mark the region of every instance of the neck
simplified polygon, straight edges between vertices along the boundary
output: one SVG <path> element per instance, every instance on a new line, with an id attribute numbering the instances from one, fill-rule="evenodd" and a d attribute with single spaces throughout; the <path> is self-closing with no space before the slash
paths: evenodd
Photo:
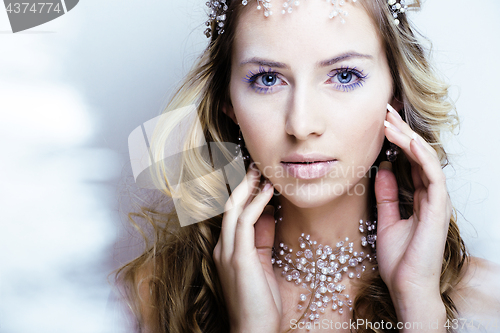
<path id="1" fill-rule="evenodd" d="M 282 196 L 280 198 L 281 209 L 277 212 L 283 219 L 276 224 L 276 230 L 274 246 L 277 250 L 281 241 L 292 248 L 295 252 L 300 249 L 298 238 L 303 233 L 311 236 L 310 240 L 315 240 L 319 244 L 334 246 L 338 242 L 344 240 L 347 236 L 350 242 L 354 243 L 354 251 L 361 251 L 370 252 L 369 247 L 365 247 L 361 246 L 361 239 L 364 235 L 359 230 L 359 223 L 360 219 L 364 221 L 368 220 L 371 214 L 369 203 L 368 190 L 364 195 L 349 194 L 346 193 L 327 203 L 321 206 L 310 208 L 304 208 L 298 207 Z M 369 184 L 369 178 L 365 177 L 360 181 L 367 189 Z"/>

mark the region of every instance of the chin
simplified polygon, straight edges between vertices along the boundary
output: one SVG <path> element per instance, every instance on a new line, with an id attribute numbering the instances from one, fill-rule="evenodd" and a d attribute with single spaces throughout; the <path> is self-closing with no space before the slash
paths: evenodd
<path id="1" fill-rule="evenodd" d="M 326 186 L 321 187 L 314 183 L 305 184 L 290 186 L 284 186 L 282 190 L 278 191 L 285 199 L 297 207 L 304 208 L 312 208 L 322 206 L 345 194 L 345 192 L 341 192 L 335 193 L 330 187 Z M 274 187 L 279 188 L 279 185 Z"/>

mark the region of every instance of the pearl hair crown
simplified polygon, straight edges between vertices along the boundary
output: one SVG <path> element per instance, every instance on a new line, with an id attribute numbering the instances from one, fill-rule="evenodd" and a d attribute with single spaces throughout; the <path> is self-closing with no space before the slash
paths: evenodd
<path id="1" fill-rule="evenodd" d="M 206 24 L 207 28 L 204 32 L 207 37 L 208 38 L 212 36 L 212 25 L 215 21 L 215 28 L 218 35 L 223 34 L 228 7 L 227 0 L 210 0 L 206 2 L 206 4 L 209 10 L 208 15 L 209 17 L 205 24 Z M 405 0 L 386 0 L 391 14 L 394 19 L 394 24 L 399 25 L 399 15 L 405 13 L 408 8 Z M 354 3 L 358 0 L 325 0 L 333 5 L 333 9 L 329 14 L 329 18 L 340 17 L 341 22 L 344 23 L 345 21 L 344 17 L 348 16 L 348 12 L 341 7 L 348 1 Z M 263 10 L 264 16 L 268 17 L 273 14 L 271 0 L 242 0 L 242 5 L 246 6 L 249 2 L 256 1 L 258 10 Z M 301 0 L 280 0 L 284 2 L 281 7 L 281 13 L 283 14 L 292 13 L 294 8 L 299 6 Z"/>

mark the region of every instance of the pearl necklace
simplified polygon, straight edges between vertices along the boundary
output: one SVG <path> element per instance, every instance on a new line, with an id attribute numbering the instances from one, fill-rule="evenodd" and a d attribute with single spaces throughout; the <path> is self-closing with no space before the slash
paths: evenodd
<path id="1" fill-rule="evenodd" d="M 312 299 L 309 308 L 310 312 L 306 315 L 307 321 L 306 328 L 311 326 L 313 321 L 319 322 L 320 313 L 324 313 L 331 302 L 331 309 L 342 315 L 344 304 L 352 312 L 352 302 L 350 295 L 342 293 L 346 286 L 340 283 L 346 273 L 350 279 L 355 277 L 360 278 L 362 272 L 366 271 L 365 261 L 376 262 L 376 255 L 362 252 L 353 251 L 353 244 L 347 236 L 344 241 L 337 242 L 335 249 L 327 245 L 326 246 L 310 240 L 310 235 L 303 234 L 298 238 L 301 250 L 296 252 L 295 263 L 292 259 L 293 250 L 283 243 L 279 244 L 279 252 L 272 248 L 273 256 L 270 262 L 283 269 L 282 274 L 287 280 L 305 288 L 308 292 L 301 294 L 298 309 L 303 311 L 304 305 L 300 304 L 307 300 L 309 295 Z M 359 231 L 365 235 L 361 239 L 361 246 L 370 245 L 375 253 L 376 231 L 376 222 L 359 220 Z M 366 235 L 365 226 L 367 231 Z"/>

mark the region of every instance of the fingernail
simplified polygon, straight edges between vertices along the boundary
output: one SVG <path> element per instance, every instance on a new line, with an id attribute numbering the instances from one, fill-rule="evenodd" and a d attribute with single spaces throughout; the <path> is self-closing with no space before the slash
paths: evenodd
<path id="1" fill-rule="evenodd" d="M 275 209 L 274 206 L 270 205 L 267 205 L 264 209 L 263 213 L 266 214 L 268 214 L 274 216 Z"/>
<path id="2" fill-rule="evenodd" d="M 412 138 L 417 142 L 420 147 L 424 148 L 423 143 L 422 144 L 421 140 L 415 132 L 412 134 Z"/>
<path id="3" fill-rule="evenodd" d="M 267 182 L 263 189 L 264 192 L 268 190 L 272 187 L 272 184 L 269 182 Z"/>
<path id="4" fill-rule="evenodd" d="M 385 120 L 384 121 L 384 125 L 389 128 L 397 132 L 401 132 L 401 130 L 400 130 L 392 124 L 389 122 Z"/>
<path id="5" fill-rule="evenodd" d="M 382 169 L 392 171 L 392 163 L 388 161 L 382 161 L 380 164 L 379 169 Z"/>
<path id="6" fill-rule="evenodd" d="M 401 120 L 402 120 L 402 118 L 398 112 L 389 104 L 387 104 L 387 109 L 398 118 Z"/>

